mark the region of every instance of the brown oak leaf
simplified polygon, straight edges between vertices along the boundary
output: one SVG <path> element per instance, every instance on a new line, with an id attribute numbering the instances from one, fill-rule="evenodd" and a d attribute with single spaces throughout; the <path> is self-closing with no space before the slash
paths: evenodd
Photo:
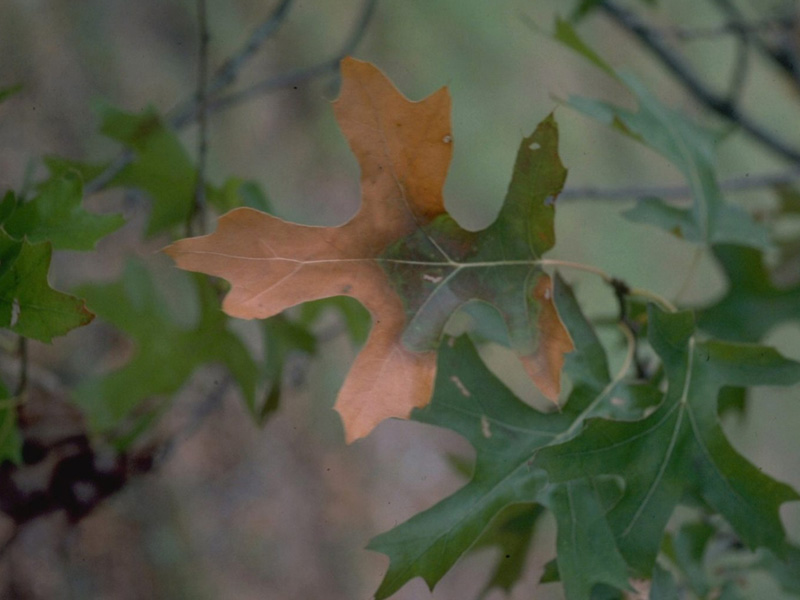
<path id="1" fill-rule="evenodd" d="M 342 417 L 348 442 L 367 435 L 379 422 L 390 417 L 408 417 L 413 409 L 429 403 L 436 370 L 436 345 L 451 310 L 473 298 L 494 300 L 491 280 L 484 291 L 477 290 L 493 263 L 482 259 L 507 250 L 497 240 L 498 229 L 487 228 L 488 237 L 461 229 L 445 212 L 442 192 L 452 153 L 449 92 L 444 88 L 419 102 L 408 101 L 375 66 L 348 57 L 341 62 L 342 89 L 333 111 L 361 167 L 362 206 L 354 217 L 339 227 L 301 226 L 249 208 L 238 208 L 220 217 L 217 230 L 209 235 L 181 240 L 164 249 L 181 268 L 226 278 L 232 286 L 222 305 L 228 315 L 247 319 L 267 318 L 302 302 L 344 294 L 358 299 L 371 313 L 373 326 L 340 391 L 335 407 Z M 526 268 L 514 291 L 502 291 L 518 305 L 498 306 L 509 325 L 512 341 L 532 378 L 548 397 L 557 399 L 563 355 L 573 347 L 552 303 L 550 280 L 537 263 L 540 253 L 552 247 L 552 208 L 566 172 L 557 160 L 555 126 L 551 118 L 545 130 L 523 141 L 506 204 L 513 208 L 506 216 L 526 228 L 527 217 L 545 211 L 543 218 L 522 236 L 527 253 L 519 259 L 499 261 L 498 268 Z M 406 335 L 415 312 L 422 313 L 433 307 L 444 307 L 422 321 L 430 325 L 427 337 Z M 539 177 L 541 193 L 527 194 L 528 179 Z M 543 169 L 536 157 L 542 153 L 558 167 Z M 523 200 L 539 206 L 516 215 Z M 427 287 L 409 284 L 407 278 L 418 275 Z M 439 299 L 455 290 L 457 298 L 443 303 Z M 514 334 L 521 326 L 531 331 Z M 483 262 L 468 262 L 475 256 Z"/>

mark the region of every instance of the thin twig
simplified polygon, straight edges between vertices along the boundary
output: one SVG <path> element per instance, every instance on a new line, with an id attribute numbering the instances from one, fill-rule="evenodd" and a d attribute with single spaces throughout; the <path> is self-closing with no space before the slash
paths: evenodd
<path id="1" fill-rule="evenodd" d="M 739 9 L 733 0 L 711 0 L 732 24 L 741 40 L 749 46 L 751 42 L 767 59 L 771 60 L 789 76 L 795 86 L 800 86 L 800 71 L 798 71 L 797 58 L 790 50 L 780 46 L 771 46 L 759 35 L 765 30 L 754 30 L 748 27 L 746 17 Z M 785 31 L 790 31 L 797 25 L 795 17 L 791 17 L 772 21 Z"/>
<path id="2" fill-rule="evenodd" d="M 567 188 L 560 193 L 559 200 L 570 199 L 627 200 L 649 197 L 658 197 L 666 199 L 680 199 L 691 198 L 692 190 L 688 185 L 666 185 L 664 186 L 628 186 L 613 188 L 601 188 L 592 186 Z M 782 185 L 790 184 L 800 181 L 800 166 L 783 172 L 741 176 L 720 181 L 720 187 L 724 192 L 733 193 L 745 192 Z"/>
<path id="3" fill-rule="evenodd" d="M 366 0 L 360 16 L 351 33 L 338 53 L 330 59 L 313 66 L 294 70 L 278 76 L 266 79 L 251 86 L 213 101 L 209 107 L 210 111 L 215 112 L 229 108 L 262 94 L 267 93 L 301 84 L 308 80 L 337 70 L 341 60 L 353 52 L 363 37 L 377 5 L 377 0 Z"/>
<path id="4" fill-rule="evenodd" d="M 661 30 L 664 34 L 682 41 L 706 40 L 723 36 L 744 34 L 748 36 L 755 36 L 761 33 L 779 29 L 791 29 L 795 24 L 795 19 L 791 17 L 770 17 L 759 20 L 749 21 L 732 19 L 718 26 L 706 27 L 693 27 L 677 26 L 662 28 Z"/>
<path id="5" fill-rule="evenodd" d="M 668 45 L 660 33 L 646 24 L 632 12 L 618 5 L 612 0 L 601 0 L 597 5 L 619 25 L 633 34 L 650 50 L 696 100 L 722 117 L 736 124 L 762 145 L 794 163 L 800 163 L 800 149 L 796 148 L 774 135 L 734 105 L 725 97 L 710 89 L 703 80 L 681 56 Z"/>
<path id="6" fill-rule="evenodd" d="M 205 176 L 207 163 L 208 145 L 207 96 L 210 33 L 208 28 L 206 0 L 196 0 L 199 34 L 198 57 L 198 75 L 196 95 L 197 113 L 198 124 L 197 171 L 194 194 L 194 201 L 192 209 L 187 216 L 186 227 L 186 235 L 191 236 L 195 234 L 193 224 L 196 219 L 202 232 L 204 225 L 205 199 Z"/>
<path id="7" fill-rule="evenodd" d="M 235 82 L 241 71 L 263 45 L 267 41 L 277 32 L 288 14 L 290 6 L 293 0 L 282 0 L 279 4 L 261 25 L 256 28 L 240 49 L 224 62 L 217 70 L 207 86 L 207 96 L 213 96 L 223 91 Z M 173 108 L 168 114 L 168 120 L 173 127 L 181 128 L 197 117 L 198 102 L 195 96 Z"/>
<path id="8" fill-rule="evenodd" d="M 19 374 L 17 387 L 14 396 L 19 397 L 23 395 L 26 390 L 28 383 L 28 366 L 29 368 L 27 337 L 19 336 L 18 342 L 19 368 Z"/>
<path id="9" fill-rule="evenodd" d="M 745 20 L 734 3 L 730 0 L 711 0 L 730 20 L 733 32 L 737 39 L 736 57 L 727 94 L 729 103 L 736 105 L 741 94 L 749 65 L 749 55 L 751 38 L 758 44 L 759 37 L 750 35 Z"/>
<path id="10" fill-rule="evenodd" d="M 292 0 L 283 0 L 262 24 L 257 27 L 240 49 L 229 58 L 217 71 L 208 86 L 207 95 L 219 93 L 234 83 L 243 67 L 250 61 L 257 51 L 279 28 L 288 12 Z M 130 150 L 125 150 L 98 176 L 86 184 L 83 191 L 87 196 L 104 189 L 129 164 L 134 160 L 135 154 Z M 194 95 L 168 112 L 167 123 L 175 129 L 181 129 L 189 124 L 198 117 L 197 106 L 197 97 Z"/>
<path id="11" fill-rule="evenodd" d="M 153 457 L 153 465 L 156 470 L 167 462 L 180 445 L 192 437 L 200 428 L 210 414 L 219 409 L 226 394 L 234 381 L 230 375 L 225 375 L 211 392 L 199 403 L 194 404 L 193 408 L 186 421 L 174 433 L 168 437 L 155 453 Z"/>
<path id="12" fill-rule="evenodd" d="M 266 21 L 250 37 L 242 49 L 223 65 L 209 84 L 206 102 L 206 113 L 210 114 L 233 106 L 258 94 L 265 94 L 285 89 L 331 72 L 335 72 L 341 59 L 352 52 L 362 39 L 377 4 L 377 0 L 366 0 L 359 20 L 351 35 L 336 56 L 313 66 L 292 71 L 269 78 L 236 94 L 212 100 L 211 96 L 217 96 L 234 82 L 244 64 L 251 58 L 260 45 L 276 32 L 284 17 L 291 2 L 284 0 Z M 126 150 L 117 157 L 104 172 L 85 186 L 84 190 L 87 195 L 98 192 L 107 186 L 136 157 L 132 151 Z M 174 129 L 182 129 L 198 117 L 196 105 L 190 99 L 173 110 L 167 120 L 167 124 Z"/>

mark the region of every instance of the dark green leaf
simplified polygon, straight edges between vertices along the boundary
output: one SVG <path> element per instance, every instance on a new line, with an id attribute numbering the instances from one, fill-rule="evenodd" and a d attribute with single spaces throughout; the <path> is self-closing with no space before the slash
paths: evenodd
<path id="1" fill-rule="evenodd" d="M 121 215 L 101 215 L 88 212 L 81 207 L 82 187 L 78 174 L 73 172 L 59 177 L 52 178 L 39 187 L 37 195 L 31 200 L 21 205 L 5 220 L 4 227 L 9 234 L 18 239 L 26 238 L 32 243 L 49 241 L 55 249 L 82 250 L 92 250 L 99 239 L 116 230 L 125 223 Z"/>
<path id="2" fill-rule="evenodd" d="M 467 438 L 477 450 L 477 460 L 472 479 L 458 491 L 438 504 L 372 541 L 369 547 L 389 555 L 392 562 L 376 597 L 387 598 L 413 577 L 423 577 L 431 588 L 476 541 L 486 526 L 498 512 L 510 504 L 537 502 L 545 483 L 535 463 L 536 452 L 545 445 L 569 438 L 580 431 L 580 423 L 589 415 L 608 415 L 619 386 L 611 386 L 605 353 L 593 330 L 582 314 L 568 287 L 557 277 L 554 289 L 556 306 L 574 341 L 576 350 L 566 357 L 565 371 L 572 381 L 573 389 L 568 402 L 560 413 L 543 414 L 520 401 L 486 368 L 466 336 L 444 343 L 440 349 L 436 386 L 431 404 L 411 415 L 415 420 L 452 429 Z M 607 582 L 606 572 L 598 573 L 591 571 L 581 576 Z"/>
<path id="3" fill-rule="evenodd" d="M 557 555 L 558 569 L 568 600 L 589 600 L 593 587 L 604 583 L 619 589 L 629 589 L 627 566 L 616 546 L 614 535 L 605 517 L 605 510 L 591 480 L 579 479 L 554 486 L 549 495 L 548 505 L 555 515 L 558 527 L 557 544 Z"/>
<path id="4" fill-rule="evenodd" d="M 48 283 L 48 273 L 53 249 L 49 243 L 32 244 L 12 239 L 6 232 L 0 229 L 0 327 L 6 327 L 23 336 L 47 342 L 77 327 L 88 324 L 95 316 L 85 308 L 84 300 L 53 290 Z"/>
<path id="5" fill-rule="evenodd" d="M 534 451 L 551 440 L 564 425 L 564 419 L 559 416 L 549 417 L 523 404 L 485 367 L 466 336 L 444 343 L 440 352 L 436 387 L 431 405 L 412 414 L 415 420 L 452 429 L 466 437 L 478 451 L 477 462 L 472 480 L 454 494 L 392 530 L 373 539 L 368 548 L 385 553 L 391 558 L 389 570 L 376 594 L 376 599 L 387 598 L 414 577 L 423 577 L 431 588 L 476 541 L 494 516 L 511 503 L 534 502 L 545 483 L 540 471 L 527 465 Z"/>
<path id="6" fill-rule="evenodd" d="M 722 245 L 713 247 L 714 255 L 728 278 L 728 290 L 720 300 L 698 312 L 698 325 L 713 335 L 727 340 L 755 342 L 763 338 L 773 327 L 784 322 L 800 320 L 800 285 L 784 289 L 778 288 L 772 281 L 764 262 L 762 253 L 756 250 L 739 246 Z"/>
<path id="7" fill-rule="evenodd" d="M 785 536 L 778 512 L 781 503 L 799 498 L 794 490 L 768 476 L 737 453 L 727 440 L 718 422 L 717 401 L 720 389 L 726 385 L 787 385 L 800 382 L 800 365 L 784 358 L 770 348 L 713 341 L 701 343 L 696 342 L 691 312 L 668 314 L 651 305 L 649 309 L 649 341 L 663 361 L 669 384 L 665 400 L 655 412 L 638 422 L 618 422 L 602 419 L 592 419 L 578 437 L 561 445 L 542 449 L 536 462 L 546 468 L 553 481 L 563 481 L 605 473 L 619 475 L 625 479 L 625 495 L 607 514 L 625 559 L 640 574 L 647 575 L 651 572 L 666 523 L 684 494 L 694 495 L 723 515 L 748 547 L 766 546 L 781 554 L 785 549 Z"/>
<path id="8" fill-rule="evenodd" d="M 190 328 L 181 327 L 171 315 L 143 265 L 130 261 L 121 280 L 110 284 L 81 286 L 80 292 L 100 317 L 129 335 L 136 343 L 136 352 L 126 365 L 110 373 L 84 381 L 76 390 L 76 399 L 85 408 L 93 429 L 109 430 L 115 427 L 135 409 L 141 401 L 150 397 L 172 394 L 179 390 L 197 368 L 208 363 L 224 364 L 239 384 L 248 402 L 253 406 L 258 370 L 245 346 L 227 327 L 228 319 L 219 309 L 216 293 L 207 280 L 199 277 L 192 278 L 200 306 L 199 320 Z"/>

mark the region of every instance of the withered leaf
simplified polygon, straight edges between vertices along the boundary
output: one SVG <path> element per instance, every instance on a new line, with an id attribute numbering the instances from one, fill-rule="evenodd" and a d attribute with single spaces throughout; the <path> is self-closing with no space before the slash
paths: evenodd
<path id="1" fill-rule="evenodd" d="M 232 284 L 222 308 L 230 315 L 243 318 L 266 318 L 305 301 L 340 295 L 356 297 L 371 313 L 374 325 L 340 392 L 335 408 L 342 416 L 348 442 L 366 435 L 381 421 L 390 417 L 407 417 L 413 408 L 425 406 L 430 399 L 436 368 L 435 349 L 448 317 L 460 306 L 474 298 L 494 304 L 506 319 L 514 346 L 534 381 L 552 399 L 557 398 L 563 355 L 573 347 L 552 303 L 550 279 L 542 272 L 539 257 L 554 244 L 553 221 L 554 201 L 567 175 L 557 156 L 557 128 L 551 116 L 520 147 L 506 202 L 495 224 L 478 233 L 463 230 L 445 211 L 442 191 L 452 152 L 449 93 L 443 88 L 420 102 L 409 102 L 375 66 L 350 58 L 342 60 L 342 92 L 334 107 L 336 118 L 361 166 L 362 207 L 350 221 L 338 227 L 316 227 L 294 224 L 249 208 L 236 209 L 220 217 L 217 230 L 210 235 L 178 241 L 166 249 L 180 268 L 222 277 Z"/>

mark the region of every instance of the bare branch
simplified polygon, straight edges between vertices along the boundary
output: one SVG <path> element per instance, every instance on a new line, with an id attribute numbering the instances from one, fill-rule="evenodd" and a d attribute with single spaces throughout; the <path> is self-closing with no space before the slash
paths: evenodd
<path id="1" fill-rule="evenodd" d="M 352 53 L 362 39 L 377 4 L 377 0 L 366 0 L 360 16 L 353 30 L 340 51 L 333 57 L 316 65 L 274 76 L 236 93 L 220 97 L 220 93 L 234 82 L 242 68 L 258 49 L 279 27 L 288 11 L 292 0 L 282 0 L 270 17 L 252 34 L 241 50 L 224 63 L 208 85 L 206 96 L 206 114 L 210 114 L 233 106 L 258 95 L 265 94 L 285 89 L 323 75 L 335 73 L 342 58 Z M 134 153 L 128 150 L 121 153 L 104 172 L 85 186 L 84 191 L 87 195 L 95 193 L 106 187 L 135 157 Z M 199 118 L 196 96 L 177 106 L 170 114 L 167 120 L 168 125 L 175 129 L 181 129 Z"/>
<path id="2" fill-rule="evenodd" d="M 791 17 L 770 17 L 760 20 L 750 21 L 731 19 L 721 25 L 710 27 L 693 27 L 677 26 L 661 28 L 662 34 L 684 41 L 706 40 L 723 36 L 744 34 L 749 37 L 776 30 L 791 29 L 795 24 L 795 19 Z"/>
<path id="3" fill-rule="evenodd" d="M 196 0 L 196 4 L 198 16 L 199 41 L 198 50 L 198 78 L 195 99 L 197 105 L 198 121 L 197 175 L 195 185 L 193 206 L 187 217 L 186 226 L 187 237 L 193 235 L 193 222 L 198 216 L 201 229 L 203 228 L 203 217 L 205 209 L 205 175 L 207 162 L 208 144 L 207 95 L 209 56 L 209 46 L 210 34 L 208 29 L 206 0 Z"/>
<path id="4" fill-rule="evenodd" d="M 293 0 L 282 0 L 269 16 L 251 35 L 238 51 L 224 62 L 217 70 L 208 85 L 206 94 L 211 97 L 223 91 L 234 83 L 241 71 L 266 41 L 270 39 L 279 29 L 288 14 L 290 6 Z M 181 128 L 196 117 L 198 105 L 196 98 L 190 98 L 170 111 L 168 118 L 171 125 L 176 128 Z"/>
<path id="5" fill-rule="evenodd" d="M 771 60 L 787 74 L 795 86 L 800 87 L 800 65 L 794 49 L 783 44 L 775 46 L 766 43 L 758 31 L 748 29 L 746 19 L 733 0 L 712 0 L 731 22 L 736 30 L 736 34 L 743 40 L 751 41 L 762 54 Z M 792 16 L 773 22 L 790 35 L 797 24 L 796 17 Z M 770 31 L 768 28 L 761 31 Z"/>
<path id="6" fill-rule="evenodd" d="M 691 197 L 692 191 L 690 187 L 683 185 L 672 185 L 668 186 L 631 186 L 615 188 L 581 187 L 567 188 L 559 195 L 559 199 L 627 200 L 648 197 L 658 197 L 666 199 L 683 199 Z M 720 186 L 723 191 L 731 193 L 743 192 L 794 183 L 800 181 L 800 166 L 780 173 L 739 176 L 720 182 Z"/>
<path id="7" fill-rule="evenodd" d="M 240 91 L 232 93 L 216 100 L 211 103 L 209 110 L 213 112 L 226 109 L 246 101 L 256 96 L 301 84 L 306 81 L 326 74 L 336 72 L 340 62 L 343 58 L 352 53 L 362 39 L 377 4 L 377 0 L 366 0 L 361 15 L 347 40 L 338 53 L 328 60 L 313 66 L 299 69 L 266 79 Z"/>
<path id="8" fill-rule="evenodd" d="M 722 117 L 736 124 L 764 147 L 794 163 L 800 163 L 800 149 L 794 147 L 771 133 L 735 106 L 725 97 L 710 89 L 686 61 L 667 44 L 660 33 L 646 24 L 633 13 L 619 6 L 612 0 L 603 0 L 597 5 L 619 25 L 633 34 L 649 49 L 676 78 L 687 91 L 699 102 Z"/>

